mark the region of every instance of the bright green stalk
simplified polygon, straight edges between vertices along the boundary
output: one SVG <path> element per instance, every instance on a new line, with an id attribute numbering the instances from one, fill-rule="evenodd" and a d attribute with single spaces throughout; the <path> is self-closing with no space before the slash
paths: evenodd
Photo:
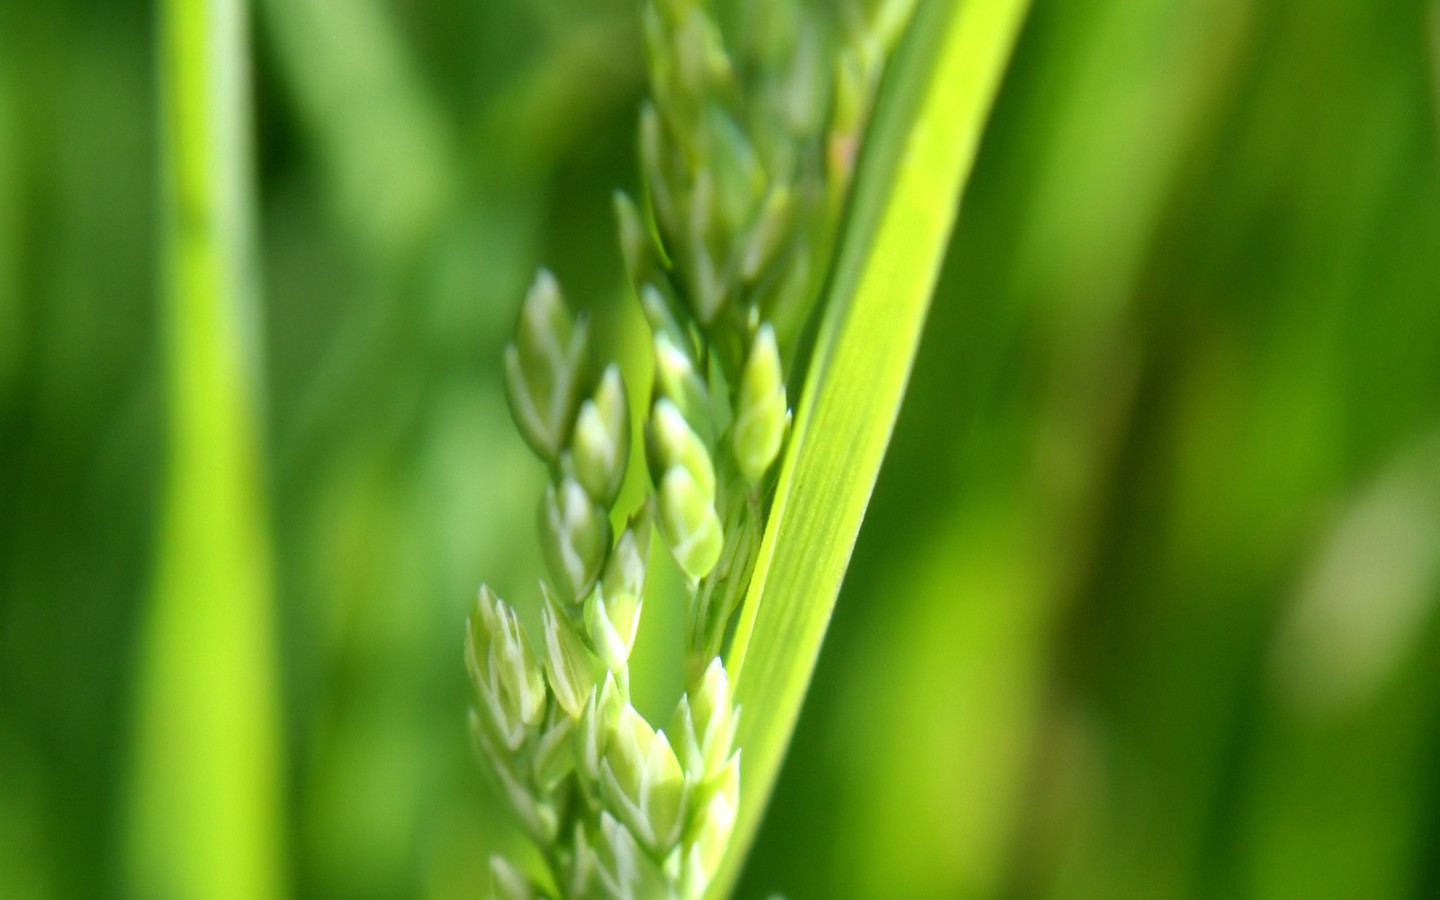
<path id="1" fill-rule="evenodd" d="M 732 884 L 758 825 L 794 728 L 853 545 L 894 424 L 964 183 L 973 163 L 985 121 L 1028 2 L 1022 0 L 932 0 L 921 7 L 878 106 L 853 211 L 766 530 L 729 659 L 742 715 L 737 740 L 744 756 L 744 783 L 736 828 L 716 895 Z"/>
<path id="2" fill-rule="evenodd" d="M 169 449 L 155 591 L 144 636 L 126 875 L 133 896 L 188 898 L 266 898 L 283 894 L 279 730 L 276 700 L 271 571 L 261 459 L 252 230 L 246 12 L 242 0 L 166 0 L 160 4 L 159 75 L 161 117 L 165 355 L 169 420 Z"/>

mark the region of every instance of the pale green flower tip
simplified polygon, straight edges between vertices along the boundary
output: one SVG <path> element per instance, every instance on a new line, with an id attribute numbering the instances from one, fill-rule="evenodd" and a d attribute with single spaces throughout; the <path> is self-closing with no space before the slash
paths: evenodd
<path id="1" fill-rule="evenodd" d="M 704 494 L 687 469 L 677 465 L 667 471 L 662 481 L 659 494 L 659 511 L 661 527 L 674 558 L 687 575 L 698 580 L 709 574 L 719 560 L 724 544 L 723 530 L 709 497 Z"/>
<path id="2" fill-rule="evenodd" d="M 486 584 L 482 584 L 478 591 L 474 614 L 468 619 L 470 639 L 476 650 L 488 646 L 491 635 L 498 630 L 497 607 L 501 601 Z"/>
<path id="3" fill-rule="evenodd" d="M 553 463 L 559 456 L 561 449 L 561 438 L 551 423 L 548 409 L 542 410 L 537 407 L 519 352 L 514 343 L 509 343 L 504 349 L 504 384 L 506 397 L 512 418 L 525 441 L 543 460 Z"/>
<path id="4" fill-rule="evenodd" d="M 559 819 L 558 812 L 553 804 L 549 802 L 535 802 L 529 811 L 526 820 L 540 841 L 547 844 L 553 842 L 559 831 Z"/>
<path id="5" fill-rule="evenodd" d="M 697 868 L 703 875 L 703 884 L 716 872 L 730 841 L 736 819 L 736 808 L 732 801 L 723 794 L 715 792 L 696 816 L 688 842 L 690 850 L 688 864 Z"/>
<path id="6" fill-rule="evenodd" d="M 633 516 L 610 555 L 601 582 L 602 588 L 607 596 L 626 593 L 638 598 L 643 597 L 649 555 L 651 520 L 650 507 L 647 503 Z"/>
<path id="7" fill-rule="evenodd" d="M 737 711 L 733 707 L 728 677 L 718 657 L 708 667 L 699 687 L 690 699 L 691 718 L 698 751 L 696 759 L 688 760 L 692 773 L 704 776 L 717 771 L 723 766 L 730 751 L 737 720 Z"/>
<path id="8" fill-rule="evenodd" d="M 598 782 L 600 761 L 603 757 L 604 747 L 602 736 L 606 730 L 600 728 L 593 703 L 588 704 L 576 731 L 576 768 L 582 782 L 593 787 Z"/>
<path id="9" fill-rule="evenodd" d="M 540 268 L 527 292 L 522 304 L 519 331 L 523 339 L 536 341 L 538 345 L 554 342 L 562 346 L 569 340 L 575 322 L 565 304 L 558 281 L 548 269 Z"/>
<path id="10" fill-rule="evenodd" d="M 633 801 L 637 798 L 643 781 L 647 758 L 656 733 L 629 703 L 625 703 L 615 718 L 614 727 L 608 738 L 604 760 L 601 767 L 602 775 L 608 772 L 620 794 Z"/>
<path id="11" fill-rule="evenodd" d="M 476 614 L 469 620 L 469 637 L 466 648 L 466 666 L 478 698 L 499 739 L 507 748 L 516 749 L 524 740 L 528 729 L 536 727 L 543 717 L 545 702 L 544 682 L 529 643 L 514 611 L 483 585 L 478 596 Z"/>
<path id="12" fill-rule="evenodd" d="M 573 316 L 567 306 L 557 281 L 548 270 L 540 269 L 523 302 L 514 341 L 527 382 L 541 383 L 548 377 L 560 380 L 559 376 L 579 369 L 587 349 L 589 326 L 586 315 Z"/>
<path id="13" fill-rule="evenodd" d="M 690 357 L 667 331 L 657 331 L 654 342 L 654 373 L 656 394 L 674 404 L 685 419 L 693 424 L 706 421 L 709 403 L 709 394 Z"/>
<path id="14" fill-rule="evenodd" d="M 522 435 L 539 456 L 554 465 L 568 440 L 588 374 L 589 326 L 587 317 L 572 318 L 564 303 L 558 284 L 550 273 L 541 269 L 526 296 L 514 338 L 504 351 L 505 392 L 512 415 Z"/>
<path id="15" fill-rule="evenodd" d="M 689 355 L 676 342 L 675 338 L 667 331 L 658 331 L 655 335 L 654 353 L 656 385 L 662 394 L 669 397 L 676 403 L 683 403 L 686 398 L 686 390 L 669 390 L 673 386 L 686 388 L 691 380 L 698 378 Z M 659 298 L 658 293 L 652 286 L 647 286 L 647 292 L 655 295 L 656 302 L 663 303 L 663 298 Z"/>
<path id="16" fill-rule="evenodd" d="M 683 771 L 663 732 L 655 732 L 628 706 L 622 711 L 620 724 L 611 738 L 611 744 L 600 767 L 602 789 L 609 805 L 647 848 L 662 856 L 678 841 L 683 828 L 688 788 Z"/>
<path id="17" fill-rule="evenodd" d="M 593 400 L 605 423 L 613 430 L 619 424 L 629 425 L 628 415 L 629 409 L 628 398 L 623 377 L 617 364 L 611 363 L 604 370 L 596 387 Z M 628 434 L 628 427 L 623 430 Z"/>
<path id="18" fill-rule="evenodd" d="M 495 608 L 500 601 L 497 595 L 489 588 L 488 584 L 482 583 L 479 588 L 477 596 L 477 608 L 480 612 L 482 617 L 488 622 L 493 620 Z"/>
<path id="19" fill-rule="evenodd" d="M 627 665 L 639 624 L 642 602 L 634 595 L 623 590 L 609 595 L 601 588 L 596 588 L 585 603 L 584 615 L 587 628 L 598 654 L 609 670 L 613 672 L 623 671 Z"/>
<path id="20" fill-rule="evenodd" d="M 566 896 L 588 897 L 593 894 L 593 881 L 599 862 L 598 858 L 587 837 L 585 824 L 578 820 L 574 824 L 572 839 L 574 850 L 574 862 Z"/>
<path id="21" fill-rule="evenodd" d="M 510 766 L 516 751 L 512 749 L 502 753 L 487 741 L 481 744 L 491 763 L 496 780 L 516 813 L 532 834 L 543 838 L 554 833 L 553 807 L 537 799 L 530 787 L 519 779 Z"/>
<path id="22" fill-rule="evenodd" d="M 578 413 L 568 461 L 568 468 L 593 499 L 600 504 L 607 504 L 612 473 L 619 467 L 614 464 L 617 448 L 593 399 L 582 402 Z"/>
<path id="23" fill-rule="evenodd" d="M 777 398 L 783 402 L 785 387 L 783 365 L 774 326 L 769 321 L 761 321 L 756 329 L 741 377 L 740 391 L 742 404 L 755 405 L 774 402 Z"/>
<path id="24" fill-rule="evenodd" d="M 545 794 L 552 793 L 577 765 L 573 738 L 576 728 L 576 721 L 562 716 L 541 738 L 536 749 L 533 764 L 536 785 Z"/>
<path id="25" fill-rule="evenodd" d="M 713 873 L 705 866 L 700 848 L 694 844 L 690 844 L 677 849 L 676 853 L 683 852 L 683 862 L 680 866 L 679 879 L 683 897 L 702 897 L 708 888 Z"/>
<path id="26" fill-rule="evenodd" d="M 629 452 L 630 436 L 629 407 L 623 380 L 617 366 L 610 364 L 602 375 L 593 397 L 582 404 L 576 422 L 571 451 L 571 460 L 577 480 L 597 503 L 608 506 L 614 502 L 623 481 Z"/>
<path id="27" fill-rule="evenodd" d="M 684 837 L 684 852 L 681 880 L 696 889 L 691 892 L 696 895 L 706 887 L 721 863 L 735 826 L 738 810 L 738 752 L 731 760 L 731 764 L 716 779 L 700 788 L 697 799 L 699 807 L 692 815 Z"/>
<path id="28" fill-rule="evenodd" d="M 502 692 L 513 714 L 528 727 L 536 727 L 543 717 L 545 705 L 544 682 L 524 631 L 514 610 L 502 602 L 497 604 L 497 620 L 500 627 L 497 634 L 501 639 L 498 644 L 492 644 L 492 650 L 498 650 L 498 658 L 502 663 L 500 670 Z"/>
<path id="29" fill-rule="evenodd" d="M 664 733 L 658 731 L 647 753 L 641 796 L 646 823 L 656 851 L 662 855 L 679 840 L 683 824 L 686 790 L 684 772 Z"/>
<path id="30" fill-rule="evenodd" d="M 546 603 L 542 611 L 542 626 L 545 644 L 546 669 L 553 695 L 567 714 L 573 719 L 581 718 L 597 680 L 591 656 L 565 614 L 555 602 L 553 595 L 546 591 Z"/>
<path id="31" fill-rule="evenodd" d="M 619 684 L 613 672 L 606 672 L 600 689 L 597 695 L 597 707 L 607 728 L 614 727 L 623 708 L 628 705 L 628 697 Z"/>
<path id="32" fill-rule="evenodd" d="M 673 313 L 670 303 L 655 284 L 648 282 L 638 286 L 638 294 L 643 314 L 653 333 L 657 335 L 665 335 L 672 345 L 676 343 L 680 334 L 680 326 Z"/>
<path id="33" fill-rule="evenodd" d="M 624 739 L 619 742 L 627 754 L 633 754 L 632 759 L 638 766 L 648 752 L 651 744 L 655 738 L 656 733 L 646 720 L 630 703 L 626 702 L 620 707 L 616 722 L 616 732 Z"/>
<path id="34" fill-rule="evenodd" d="M 728 675 L 724 667 L 722 657 L 716 656 L 707 667 L 701 682 L 700 696 L 711 709 L 718 708 L 729 708 L 730 702 L 730 689 Z"/>
<path id="35" fill-rule="evenodd" d="M 718 715 L 729 716 L 731 711 L 730 687 L 727 674 L 720 658 L 716 657 L 706 669 L 698 689 L 691 696 L 691 708 L 699 733 L 705 731 L 707 724 Z"/>
<path id="36" fill-rule="evenodd" d="M 747 364 L 743 389 L 756 399 L 779 392 L 783 394 L 784 380 L 780 353 L 774 329 L 770 323 L 762 322 L 757 329 Z"/>
<path id="37" fill-rule="evenodd" d="M 664 449 L 673 451 L 670 455 L 674 457 L 679 456 L 684 445 L 698 441 L 675 402 L 669 398 L 662 396 L 656 400 L 652 413 L 652 418 L 657 435 L 662 441 L 661 445 Z"/>
<path id="38" fill-rule="evenodd" d="M 644 230 L 638 207 L 628 193 L 618 188 L 612 192 L 612 203 L 618 224 L 622 232 L 628 232 L 631 236 L 643 234 Z"/>
<path id="39" fill-rule="evenodd" d="M 702 759 L 695 735 L 688 695 L 682 695 L 670 719 L 668 734 L 672 735 L 675 741 L 674 748 L 682 766 L 688 774 L 696 778 L 703 776 L 703 770 L 695 765 L 696 760 Z"/>
<path id="40" fill-rule="evenodd" d="M 646 263 L 653 258 L 654 249 L 638 208 L 630 197 L 622 191 L 617 190 L 612 197 L 619 231 L 622 253 L 629 276 L 637 284 L 642 281 L 648 268 Z"/>
<path id="41" fill-rule="evenodd" d="M 689 474 L 708 503 L 713 502 L 716 488 L 716 478 L 713 464 L 706 444 L 694 430 L 678 406 L 665 396 L 656 400 L 652 411 L 650 433 L 653 437 L 653 468 L 663 472 L 675 466 L 683 467 Z"/>
<path id="42" fill-rule="evenodd" d="M 580 763 L 587 780 L 594 785 L 599 779 L 599 765 L 608 750 L 611 735 L 618 729 L 622 710 L 626 704 L 617 685 L 613 673 L 607 671 L 604 681 L 599 690 L 593 693 L 581 722 L 578 734 Z"/>
<path id="43" fill-rule="evenodd" d="M 528 879 L 515 867 L 499 855 L 491 855 L 490 860 L 492 895 L 496 900 L 534 900 L 538 896 Z"/>
<path id="44" fill-rule="evenodd" d="M 627 829 L 608 811 L 602 810 L 599 817 L 599 839 L 596 850 L 606 852 L 612 863 L 629 856 L 638 849 Z"/>
<path id="45" fill-rule="evenodd" d="M 608 811 L 602 810 L 599 817 L 601 838 L 611 851 L 620 850 L 638 850 L 638 846 L 634 844 L 633 838 L 615 816 Z"/>
<path id="46" fill-rule="evenodd" d="M 651 786 L 683 782 L 684 772 L 664 730 L 657 730 L 653 739 L 650 743 L 646 757 L 644 781 Z"/>
<path id="47" fill-rule="evenodd" d="M 773 328 L 765 322 L 758 329 L 742 374 L 732 441 L 736 458 L 742 471 L 751 482 L 759 482 L 778 457 L 788 424 L 788 414 L 782 364 Z"/>
<path id="48" fill-rule="evenodd" d="M 566 590 L 566 599 L 574 603 L 581 603 L 599 576 L 610 546 L 611 530 L 608 514 L 597 506 L 576 477 L 566 476 L 558 487 L 552 484 L 547 487 L 542 507 L 542 545 L 550 569 Z"/>
<path id="49" fill-rule="evenodd" d="M 612 740 L 612 750 L 600 761 L 598 784 L 603 804 L 615 810 L 630 827 L 643 827 L 644 823 L 638 808 L 635 804 L 634 793 L 638 788 L 638 776 L 617 774 L 617 768 L 624 765 L 616 761 L 622 757 L 613 748 L 615 744 Z"/>
<path id="50" fill-rule="evenodd" d="M 663 873 L 642 849 L 628 826 L 608 812 L 601 812 L 598 839 L 594 857 L 596 873 L 604 890 L 602 895 L 633 900 L 645 898 L 674 897 L 673 890 L 667 885 Z"/>

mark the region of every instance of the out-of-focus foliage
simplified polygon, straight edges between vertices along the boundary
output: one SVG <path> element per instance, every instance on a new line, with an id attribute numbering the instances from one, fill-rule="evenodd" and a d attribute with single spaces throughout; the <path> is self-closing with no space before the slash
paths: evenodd
<path id="1" fill-rule="evenodd" d="M 1440 893 L 1440 165 L 1437 160 L 1440 11 L 1428 0 L 1319 4 L 1294 0 L 1036 0 L 1023 31 L 965 200 L 910 391 L 787 765 L 740 892 L 789 896 L 1423 898 Z M 634 6 L 624 0 L 259 0 L 253 25 L 263 327 L 254 342 L 265 374 L 264 441 L 283 709 L 284 827 L 275 835 L 295 897 L 475 897 L 490 848 L 515 846 L 500 803 L 467 749 L 460 627 L 482 576 L 538 616 L 536 508 L 543 475 L 507 422 L 499 353 L 532 272 L 546 264 L 644 368 L 611 217 L 612 188 L 635 189 L 634 118 L 642 87 Z M 167 436 L 160 270 L 154 8 L 136 0 L 0 4 L 0 891 L 6 898 L 112 896 L 122 881 L 142 634 L 155 584 Z M 658 711 L 676 700 L 647 687 L 636 669 L 636 705 Z M 653 629 L 683 627 L 648 608 L 637 654 Z"/>

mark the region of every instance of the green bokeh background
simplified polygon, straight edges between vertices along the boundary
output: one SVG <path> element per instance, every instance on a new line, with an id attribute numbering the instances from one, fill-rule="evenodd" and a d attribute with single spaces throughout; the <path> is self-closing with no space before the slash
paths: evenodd
<path id="1" fill-rule="evenodd" d="M 991 119 L 902 412 L 790 756 L 741 888 L 741 896 L 1003 898 L 1437 898 L 1440 880 L 1440 5 L 1426 0 L 1036 0 Z M 632 127 L 644 84 L 634 10 L 629 0 L 260 0 L 252 10 L 255 158 L 262 294 L 255 360 L 262 374 L 265 524 L 272 553 L 283 812 L 273 834 L 290 896 L 324 898 L 473 897 L 482 894 L 487 854 L 514 837 L 465 740 L 461 624 L 481 578 L 524 603 L 541 569 L 532 524 L 543 475 L 507 422 L 498 355 L 534 268 L 549 265 L 616 343 L 632 347 L 635 323 L 610 220 L 610 191 L 636 185 Z M 155 9 L 140 0 L 13 0 L 0 7 L 0 897 L 123 897 L 136 817 L 137 728 L 169 450 L 161 273 Z M 253 685 L 200 684 L 222 707 Z"/>

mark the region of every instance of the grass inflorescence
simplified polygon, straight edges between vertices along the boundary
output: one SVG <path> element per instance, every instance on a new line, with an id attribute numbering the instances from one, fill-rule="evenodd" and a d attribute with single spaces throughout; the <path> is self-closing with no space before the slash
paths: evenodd
<path id="1" fill-rule="evenodd" d="M 546 863 L 544 872 L 528 872 L 497 856 L 491 866 L 497 895 L 700 897 L 718 873 L 739 809 L 741 754 L 733 741 L 739 716 L 722 654 L 737 607 L 749 586 L 791 417 L 789 393 L 798 344 L 828 273 L 873 95 L 889 48 L 909 15 L 910 0 L 769 4 L 738 2 L 718 11 L 694 0 L 653 0 L 642 7 L 651 94 L 639 113 L 638 146 L 644 192 L 639 202 L 619 192 L 615 201 L 621 252 L 651 335 L 655 382 L 641 418 L 650 488 L 617 537 L 611 524 L 631 451 L 632 412 L 618 365 L 601 361 L 587 318 L 571 314 L 556 278 L 542 269 L 528 292 L 504 361 L 507 395 L 517 429 L 551 473 L 541 507 L 540 534 L 552 581 L 543 583 L 542 635 L 533 643 L 513 610 L 484 586 L 469 626 L 466 657 L 478 701 L 470 719 L 474 738 Z M 687 578 L 686 690 L 668 723 L 657 729 L 630 704 L 629 661 L 642 612 L 652 527 Z"/>

